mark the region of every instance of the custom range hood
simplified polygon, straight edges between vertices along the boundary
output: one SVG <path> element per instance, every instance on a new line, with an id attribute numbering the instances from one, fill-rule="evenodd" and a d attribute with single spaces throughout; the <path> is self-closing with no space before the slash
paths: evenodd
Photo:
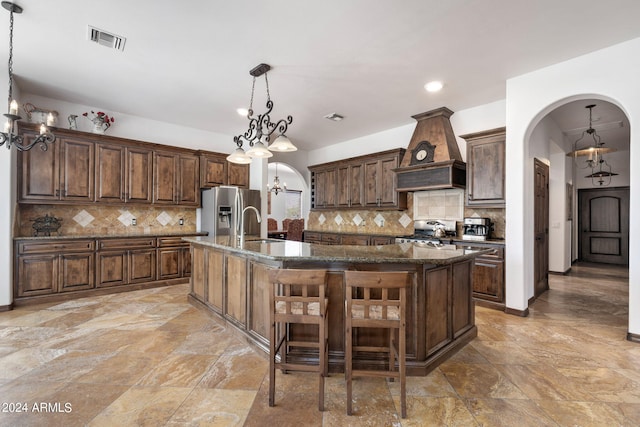
<path id="1" fill-rule="evenodd" d="M 406 152 L 399 167 L 395 169 L 397 180 L 397 191 L 402 192 L 454 188 L 464 188 L 466 184 L 466 165 L 462 160 L 449 118 L 454 112 L 445 107 L 412 116 L 418 122 Z"/>

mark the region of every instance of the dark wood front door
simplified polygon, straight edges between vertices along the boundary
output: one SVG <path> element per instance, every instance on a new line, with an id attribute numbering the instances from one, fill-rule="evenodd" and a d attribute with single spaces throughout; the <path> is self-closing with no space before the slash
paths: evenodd
<path id="1" fill-rule="evenodd" d="M 534 212 L 534 294 L 536 298 L 548 289 L 548 261 L 549 257 L 548 234 L 549 212 L 549 166 L 537 159 L 534 159 L 534 183 L 535 187 Z"/>
<path id="2" fill-rule="evenodd" d="M 583 261 L 625 265 L 629 264 L 629 187 L 623 187 L 602 189 L 597 188 L 591 189 L 583 189 L 578 191 L 579 213 L 579 259 Z"/>

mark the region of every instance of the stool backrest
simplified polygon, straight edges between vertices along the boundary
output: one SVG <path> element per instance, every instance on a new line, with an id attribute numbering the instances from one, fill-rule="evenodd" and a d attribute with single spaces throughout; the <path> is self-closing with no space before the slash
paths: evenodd
<path id="1" fill-rule="evenodd" d="M 268 230 L 269 231 L 277 230 L 278 228 L 278 221 L 274 218 L 267 218 Z"/>
<path id="2" fill-rule="evenodd" d="M 316 323 L 326 315 L 326 287 L 328 276 L 327 270 L 278 269 L 269 271 L 269 280 L 272 286 L 272 291 L 270 295 L 270 310 L 278 316 L 280 320 L 295 323 Z M 315 317 L 315 320 L 308 317 Z"/>
<path id="3" fill-rule="evenodd" d="M 399 323 L 405 324 L 406 318 L 406 294 L 412 275 L 408 272 L 345 271 L 346 299 L 346 317 L 352 320 L 352 326 L 365 325 L 371 327 L 398 327 Z"/>

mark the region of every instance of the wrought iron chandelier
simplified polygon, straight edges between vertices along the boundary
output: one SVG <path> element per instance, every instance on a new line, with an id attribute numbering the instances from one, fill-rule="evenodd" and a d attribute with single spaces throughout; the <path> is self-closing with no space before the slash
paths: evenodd
<path id="1" fill-rule="evenodd" d="M 608 186 L 611 182 L 611 177 L 619 174 L 611 172 L 611 166 L 603 159 L 603 154 L 615 151 L 615 149 L 604 147 L 604 143 L 592 125 L 592 110 L 596 105 L 592 104 L 585 107 L 589 110 L 589 127 L 583 131 L 581 137 L 574 142 L 573 151 L 567 154 L 575 159 L 579 156 L 589 156 L 582 168 L 586 168 L 591 169 L 591 174 L 584 177 L 591 178 L 593 185 Z M 586 141 L 582 141 L 586 138 Z"/>
<path id="2" fill-rule="evenodd" d="M 287 191 L 286 190 L 286 183 L 283 183 L 281 187 L 280 184 L 278 173 L 278 164 L 276 161 L 275 165 L 276 169 L 273 186 L 271 188 L 267 183 L 267 190 L 273 192 L 277 196 L 279 192 Z"/>
<path id="3" fill-rule="evenodd" d="M 18 104 L 16 100 L 12 99 L 13 79 L 13 33 L 14 13 L 20 14 L 23 10 L 23 8 L 9 1 L 2 1 L 1 5 L 10 12 L 9 52 L 8 69 L 9 88 L 8 89 L 8 113 L 3 115 L 8 118 L 5 124 L 4 131 L 0 133 L 0 146 L 7 144 L 8 150 L 13 146 L 20 151 L 27 151 L 37 145 L 44 151 L 48 150 L 48 144 L 55 142 L 55 135 L 51 133 L 45 124 L 41 123 L 40 130 L 40 134 L 27 144 L 23 140 L 21 136 L 17 135 L 17 123 L 21 118 L 18 114 Z"/>
<path id="4" fill-rule="evenodd" d="M 270 98 L 269 88 L 267 74 L 271 67 L 267 64 L 262 63 L 251 70 L 250 74 L 253 78 L 250 104 L 247 116 L 249 120 L 249 126 L 247 131 L 243 134 L 234 137 L 234 141 L 237 147 L 226 159 L 233 163 L 246 164 L 250 163 L 252 158 L 267 158 L 273 155 L 271 151 L 285 152 L 296 151 L 297 149 L 285 135 L 286 131 L 293 120 L 291 115 L 276 122 L 272 122 L 270 117 L 273 107 L 273 102 Z M 263 74 L 265 78 L 267 98 L 266 106 L 267 110 L 256 117 L 253 116 L 253 102 L 256 78 Z M 272 135 L 277 131 L 278 135 L 270 146 L 268 144 Z M 245 152 L 242 147 L 245 142 L 249 144 L 250 149 Z"/>

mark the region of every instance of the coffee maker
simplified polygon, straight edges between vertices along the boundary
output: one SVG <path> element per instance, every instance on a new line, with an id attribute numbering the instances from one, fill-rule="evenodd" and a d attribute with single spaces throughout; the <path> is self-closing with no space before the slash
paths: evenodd
<path id="1" fill-rule="evenodd" d="M 467 240 L 482 241 L 489 239 L 493 228 L 493 224 L 489 218 L 482 218 L 474 217 L 472 218 L 464 218 L 463 227 L 463 240 Z"/>

